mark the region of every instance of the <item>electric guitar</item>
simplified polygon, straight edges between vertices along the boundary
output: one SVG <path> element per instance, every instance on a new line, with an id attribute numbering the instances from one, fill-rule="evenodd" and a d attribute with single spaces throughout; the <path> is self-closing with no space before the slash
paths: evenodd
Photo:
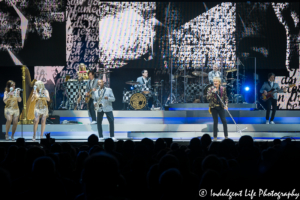
<path id="1" fill-rule="evenodd" d="M 274 93 L 277 93 L 278 91 L 279 90 L 272 89 L 266 93 L 268 94 L 266 96 L 263 92 L 261 98 L 263 101 L 267 101 L 269 98 L 273 97 Z M 286 88 L 290 88 L 295 86 L 295 84 L 291 84 L 288 86 L 283 88 L 283 89 Z M 282 90 L 281 88 L 280 90 Z"/>
<path id="2" fill-rule="evenodd" d="M 93 89 L 89 89 L 91 90 L 89 91 L 87 96 L 85 97 L 85 101 L 87 104 L 90 100 L 90 99 L 92 96 Z"/>

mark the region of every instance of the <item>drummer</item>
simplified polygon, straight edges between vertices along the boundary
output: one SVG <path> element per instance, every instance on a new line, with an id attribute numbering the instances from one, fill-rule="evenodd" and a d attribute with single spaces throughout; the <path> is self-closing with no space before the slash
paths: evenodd
<path id="1" fill-rule="evenodd" d="M 222 81 L 222 85 L 226 84 L 226 80 L 224 79 L 223 74 L 219 71 L 219 67 L 218 64 L 214 64 L 213 67 L 213 71 L 209 72 L 208 76 L 210 84 L 213 84 L 213 78 L 218 76 L 219 77 L 220 77 Z"/>
<path id="2" fill-rule="evenodd" d="M 141 84 L 139 85 L 144 85 L 148 88 L 150 89 L 151 87 L 151 78 L 148 78 L 148 71 L 146 70 L 142 70 L 141 74 L 143 75 L 140 77 L 138 77 L 136 82 L 138 82 Z"/>
<path id="3" fill-rule="evenodd" d="M 139 77 L 138 77 L 136 82 L 140 83 L 138 84 L 140 85 L 135 85 L 136 89 L 138 87 L 142 87 L 142 93 L 144 94 L 148 94 L 149 96 L 149 92 L 151 94 L 150 88 L 151 90 L 151 78 L 148 78 L 148 71 L 146 70 L 142 70 L 141 74 L 143 75 Z M 150 109 L 152 106 L 153 100 L 151 95 L 151 97 L 147 96 L 149 97 L 148 102 L 148 108 L 146 109 Z"/>

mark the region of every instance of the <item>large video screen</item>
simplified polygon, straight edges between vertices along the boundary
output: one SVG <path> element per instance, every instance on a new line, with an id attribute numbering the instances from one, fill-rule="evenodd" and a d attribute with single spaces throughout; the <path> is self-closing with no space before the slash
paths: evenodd
<path id="1" fill-rule="evenodd" d="M 28 0 L 4 0 L 0 2 L 0 54 L 1 66 L 28 65 L 32 66 L 37 65 L 45 66 L 50 65 L 65 65 L 66 61 L 65 55 L 66 51 L 65 46 L 66 42 L 65 35 L 66 30 L 65 27 L 65 0 L 42 1 Z"/>

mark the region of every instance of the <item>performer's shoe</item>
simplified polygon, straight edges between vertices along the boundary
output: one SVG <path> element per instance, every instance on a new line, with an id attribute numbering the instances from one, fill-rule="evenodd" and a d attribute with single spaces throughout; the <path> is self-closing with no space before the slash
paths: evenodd
<path id="1" fill-rule="evenodd" d="M 274 121 L 270 121 L 270 124 L 275 124 Z"/>
<path id="2" fill-rule="evenodd" d="M 228 139 L 228 136 L 225 136 L 225 139 Z"/>
<path id="3" fill-rule="evenodd" d="M 95 121 L 93 121 L 89 124 L 97 124 L 97 122 Z"/>
<path id="4" fill-rule="evenodd" d="M 9 139 L 9 135 L 5 135 L 6 140 L 8 141 Z"/>
<path id="5" fill-rule="evenodd" d="M 116 141 L 117 139 L 115 137 L 111 137 L 112 140 Z"/>
<path id="6" fill-rule="evenodd" d="M 12 141 L 15 141 L 14 136 L 11 137 Z"/>
<path id="7" fill-rule="evenodd" d="M 32 140 L 34 143 L 35 139 L 35 136 L 33 136 Z"/>
<path id="8" fill-rule="evenodd" d="M 267 119 L 266 124 L 269 124 L 269 121 Z"/>
<path id="9" fill-rule="evenodd" d="M 217 141 L 217 137 L 214 137 L 213 141 Z"/>

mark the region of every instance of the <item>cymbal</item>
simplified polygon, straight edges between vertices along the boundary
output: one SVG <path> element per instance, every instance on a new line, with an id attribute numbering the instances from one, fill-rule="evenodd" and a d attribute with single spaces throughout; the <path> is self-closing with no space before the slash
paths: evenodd
<path id="1" fill-rule="evenodd" d="M 178 75 L 173 75 L 174 78 L 179 78 L 181 76 L 177 74 Z"/>
<path id="2" fill-rule="evenodd" d="M 186 76 L 182 76 L 180 77 L 191 78 L 195 78 L 195 77 L 188 75 L 184 75 Z"/>
<path id="3" fill-rule="evenodd" d="M 208 76 L 208 74 L 204 72 L 200 71 L 194 71 L 191 73 L 195 76 Z"/>
<path id="4" fill-rule="evenodd" d="M 106 71 L 108 72 L 104 72 L 103 74 L 110 73 L 113 71 Z"/>
<path id="5" fill-rule="evenodd" d="M 227 80 L 235 80 L 235 78 L 227 78 Z"/>
<path id="6" fill-rule="evenodd" d="M 159 84 L 155 84 L 151 86 L 155 87 L 161 87 L 163 85 Z"/>
<path id="7" fill-rule="evenodd" d="M 233 72 L 238 70 L 235 68 L 231 68 L 233 69 L 228 69 L 224 71 L 228 73 L 229 72 Z"/>
<path id="8" fill-rule="evenodd" d="M 141 83 L 132 81 L 127 81 L 126 84 L 133 85 L 139 85 Z"/>

